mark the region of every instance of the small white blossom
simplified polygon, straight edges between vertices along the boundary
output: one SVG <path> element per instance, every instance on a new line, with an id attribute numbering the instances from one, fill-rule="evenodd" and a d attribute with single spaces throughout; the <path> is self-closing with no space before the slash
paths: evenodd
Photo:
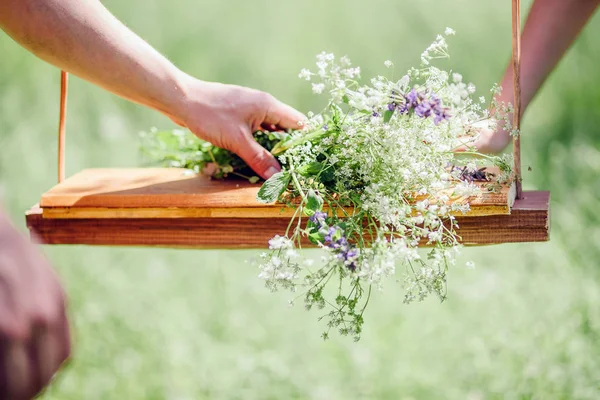
<path id="1" fill-rule="evenodd" d="M 455 35 L 456 31 L 451 28 L 447 27 L 446 26 L 445 33 L 446 36 Z"/>
<path id="2" fill-rule="evenodd" d="M 351 61 L 350 60 L 347 56 L 344 56 L 340 58 L 340 64 L 343 66 L 347 67 L 351 65 Z"/>
<path id="3" fill-rule="evenodd" d="M 299 78 L 303 79 L 307 81 L 310 81 L 312 74 L 308 69 L 302 69 L 299 75 Z"/>
<path id="4" fill-rule="evenodd" d="M 312 85 L 312 89 L 313 93 L 318 94 L 324 93 L 323 92 L 326 86 L 322 83 L 313 83 Z"/>
<path id="5" fill-rule="evenodd" d="M 269 242 L 269 247 L 271 250 L 282 249 L 291 249 L 293 246 L 293 242 L 289 239 L 285 237 L 277 235 L 276 236 L 272 238 Z"/>
<path id="6" fill-rule="evenodd" d="M 393 67 L 393 65 L 392 61 L 388 60 L 387 59 L 384 63 L 385 67 L 390 68 L 392 65 Z"/>

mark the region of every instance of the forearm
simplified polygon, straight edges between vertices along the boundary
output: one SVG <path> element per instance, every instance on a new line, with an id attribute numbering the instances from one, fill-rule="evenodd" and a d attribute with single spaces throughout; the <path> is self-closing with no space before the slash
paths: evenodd
<path id="1" fill-rule="evenodd" d="M 521 60 L 521 92 L 522 110 L 525 110 L 549 75 L 574 41 L 599 4 L 600 0 L 536 0 L 532 7 L 523 30 L 522 37 Z M 501 84 L 503 90 L 499 100 L 514 103 L 513 75 L 512 64 L 509 63 Z"/>
<path id="2" fill-rule="evenodd" d="M 0 5 L 0 26 L 16 41 L 42 59 L 62 69 L 100 86 L 124 98 L 149 107 L 173 117 L 172 112 L 180 108 L 185 95 L 184 83 L 186 76 L 164 57 L 117 20 L 98 0 L 1 0 Z"/>

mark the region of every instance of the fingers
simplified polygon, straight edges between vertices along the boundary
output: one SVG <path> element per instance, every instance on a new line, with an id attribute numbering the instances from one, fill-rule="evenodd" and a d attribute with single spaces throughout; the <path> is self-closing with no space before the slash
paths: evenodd
<path id="1" fill-rule="evenodd" d="M 264 179 L 268 179 L 274 174 L 280 171 L 281 167 L 274 156 L 257 142 L 249 132 L 243 134 L 232 150 L 248 164 L 248 166 Z"/>
<path id="2" fill-rule="evenodd" d="M 282 129 L 300 129 L 302 121 L 306 120 L 306 116 L 290 106 L 278 100 L 271 96 L 268 97 L 270 103 L 267 107 L 267 115 L 266 113 L 264 124 L 270 125 L 274 125 Z"/>
<path id="3" fill-rule="evenodd" d="M 461 138 L 461 143 L 457 148 L 453 149 L 453 152 L 463 152 L 468 151 L 473 149 L 477 149 L 475 140 L 471 137 Z"/>
<path id="4" fill-rule="evenodd" d="M 1 369 L 3 374 L 2 398 L 9 400 L 24 400 L 32 398 L 37 392 L 33 387 L 34 376 L 26 345 L 23 341 L 7 340 L 3 342 L 2 351 Z"/>
<path id="5" fill-rule="evenodd" d="M 31 383 L 31 390 L 36 394 L 43 390 L 51 381 L 69 354 L 70 344 L 68 331 L 65 331 L 63 320 L 59 320 L 50 325 L 44 326 L 42 323 L 34 328 L 34 333 L 31 340 L 28 345 L 29 349 L 29 355 L 34 379 Z"/>
<path id="6" fill-rule="evenodd" d="M 68 355 L 69 342 L 64 339 L 69 336 L 62 325 L 46 326 L 40 323 L 33 328 L 30 337 L 27 341 L 3 338 L 0 353 L 0 398 L 10 400 L 21 400 L 31 399 L 42 391 L 50 382 Z"/>

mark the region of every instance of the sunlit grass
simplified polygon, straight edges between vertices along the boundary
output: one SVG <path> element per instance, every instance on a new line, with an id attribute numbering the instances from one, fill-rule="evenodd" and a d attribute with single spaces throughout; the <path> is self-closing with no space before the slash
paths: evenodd
<path id="1" fill-rule="evenodd" d="M 404 306 L 399 285 L 390 281 L 385 291 L 374 295 L 360 344 L 334 336 L 328 343 L 320 340 L 316 313 L 288 307 L 286 294 L 268 294 L 256 277 L 257 271 L 245 262 L 254 252 L 231 252 L 70 247 L 45 248 L 67 286 L 75 335 L 74 359 L 43 398 L 52 399 L 278 399 L 297 398 L 332 399 L 594 399 L 600 397 L 600 277 L 596 270 L 600 258 L 599 177 L 600 171 L 600 76 L 597 72 L 600 20 L 598 15 L 549 81 L 526 116 L 523 132 L 523 163 L 533 169 L 525 174 L 525 187 L 552 190 L 552 242 L 543 244 L 504 245 L 463 251 L 478 264 L 475 270 L 456 268 L 449 276 L 449 300 Z M 104 3 L 123 20 L 185 70 L 204 79 L 242 84 L 267 90 L 304 111 L 319 108 L 305 83 L 296 78 L 299 68 L 312 65 L 316 53 L 325 50 L 348 55 L 369 74 L 383 72 L 383 60 L 392 59 L 400 71 L 418 62 L 420 51 L 447 25 L 458 31 L 451 43 L 453 66 L 479 87 L 482 94 L 500 77 L 510 51 L 509 2 L 441 2 L 353 1 L 155 2 L 110 0 Z M 59 72 L 26 53 L 5 36 L 0 36 L 0 188 L 5 206 L 23 229 L 23 214 L 55 180 Z M 68 175 L 86 167 L 138 165 L 136 133 L 152 126 L 171 127 L 171 123 L 157 113 L 132 105 L 73 77 L 69 105 L 67 163 Z"/>

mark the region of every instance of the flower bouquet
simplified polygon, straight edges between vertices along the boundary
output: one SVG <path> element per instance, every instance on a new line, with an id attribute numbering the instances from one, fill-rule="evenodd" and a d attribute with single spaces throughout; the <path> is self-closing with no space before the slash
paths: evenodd
<path id="1" fill-rule="evenodd" d="M 466 144 L 477 132 L 477 126 L 484 122 L 493 128 L 497 115 L 508 115 L 511 105 L 492 103 L 493 113 L 484 107 L 486 98 L 474 99 L 475 86 L 464 83 L 461 74 L 448 72 L 431 65 L 436 59 L 448 57 L 446 37 L 455 33 L 448 28 L 422 53 L 420 68 L 412 68 L 398 79 L 376 76 L 367 84 L 360 83 L 360 68 L 353 66 L 347 57 L 337 58 L 332 54 L 322 53 L 317 56 L 316 71 L 303 69 L 298 76 L 310 82 L 314 93 L 329 96 L 328 106 L 321 113 L 312 114 L 299 130 L 284 132 L 259 132 L 255 138 L 278 158 L 283 169 L 263 183 L 256 198 L 262 203 L 282 203 L 295 210 L 286 231 L 268 241 L 268 251 L 259 256 L 259 276 L 270 290 L 286 289 L 295 292 L 307 309 L 319 308 L 326 323 L 324 338 L 333 330 L 358 340 L 363 329 L 364 313 L 373 289 L 381 289 L 385 279 L 395 275 L 397 268 L 402 271 L 406 304 L 433 294 L 443 300 L 446 295 L 446 275 L 461 247 L 455 215 L 469 211 L 469 199 L 482 190 L 493 190 L 511 179 L 512 161 L 509 156 L 497 157 L 480 154 Z M 207 171 L 219 179 L 232 174 L 259 181 L 242 161 L 233 154 L 182 132 L 152 132 L 146 135 L 145 151 L 153 158 L 170 166 L 187 168 L 196 172 Z M 324 250 L 323 261 L 316 266 L 299 251 L 307 242 Z M 484 167 L 495 165 L 501 173 L 489 174 Z M 500 117 L 500 121 L 510 132 L 510 121 Z M 420 245 L 430 246 L 425 254 L 417 250 Z M 386 61 L 384 66 L 393 72 L 393 63 Z"/>

